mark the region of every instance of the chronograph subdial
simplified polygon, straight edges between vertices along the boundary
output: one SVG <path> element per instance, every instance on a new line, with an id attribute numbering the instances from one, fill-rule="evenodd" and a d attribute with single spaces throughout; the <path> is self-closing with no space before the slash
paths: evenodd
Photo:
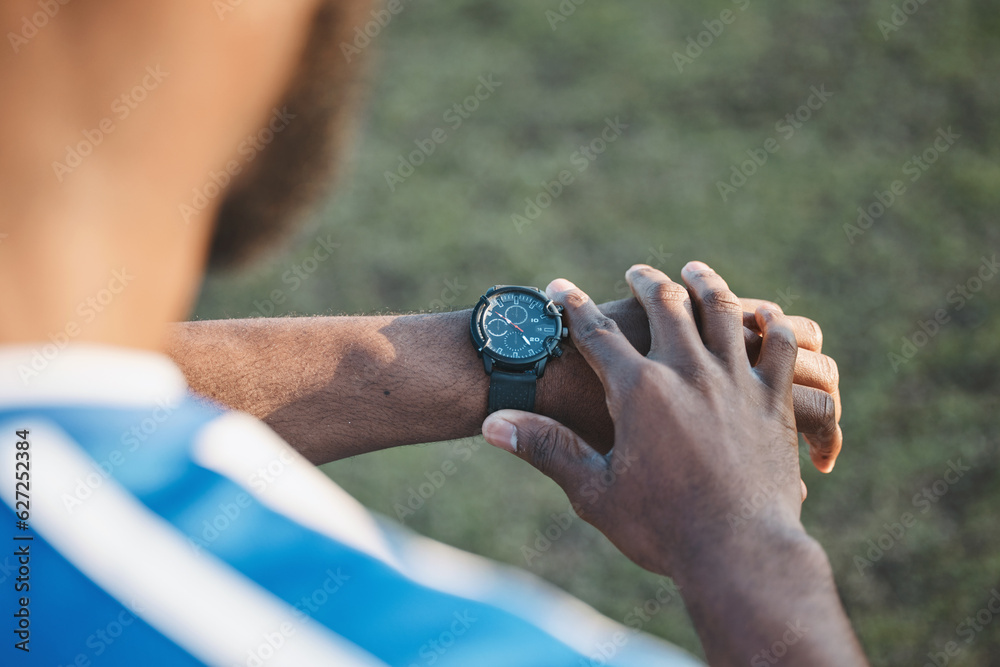
<path id="1" fill-rule="evenodd" d="M 505 319 L 513 325 L 520 325 L 526 322 L 529 315 L 527 310 L 522 306 L 517 303 L 506 308 Z"/>
<path id="2" fill-rule="evenodd" d="M 527 311 L 520 306 L 514 305 L 505 309 L 506 313 L 500 308 L 495 308 L 486 317 L 486 331 L 491 338 L 499 338 L 504 337 L 503 342 L 504 347 L 514 350 L 519 350 L 531 345 L 531 343 L 526 335 L 524 330 L 517 321 L 511 319 L 511 315 L 520 319 L 522 324 L 528 318 Z"/>
<path id="3" fill-rule="evenodd" d="M 501 337 L 506 335 L 511 328 L 502 318 L 497 317 L 487 320 L 485 330 L 490 337 Z"/>
<path id="4" fill-rule="evenodd" d="M 519 352 L 531 346 L 531 343 L 527 337 L 522 333 L 515 331 L 511 335 L 504 340 L 505 347 L 512 351 Z"/>

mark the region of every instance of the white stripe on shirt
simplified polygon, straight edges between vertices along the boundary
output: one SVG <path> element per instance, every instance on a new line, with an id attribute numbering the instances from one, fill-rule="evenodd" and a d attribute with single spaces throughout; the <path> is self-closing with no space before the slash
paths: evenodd
<path id="1" fill-rule="evenodd" d="M 212 422 L 199 433 L 191 457 L 199 464 L 230 479 L 267 507 L 334 540 L 361 550 L 389 565 L 409 579 L 430 589 L 490 605 L 521 618 L 587 657 L 597 653 L 596 644 L 609 641 L 617 632 L 629 637 L 625 645 L 616 649 L 618 658 L 631 662 L 692 667 L 702 663 L 666 642 L 610 620 L 580 600 L 520 569 L 501 566 L 491 561 L 398 528 L 389 532 L 360 504 L 294 450 L 263 423 L 246 414 L 231 413 Z M 276 473 L 264 479 L 260 473 L 271 465 Z M 388 519 L 383 524 L 396 524 Z"/>
<path id="2" fill-rule="evenodd" d="M 267 667 L 335 664 L 356 667 L 377 667 L 385 664 L 317 623 L 296 621 L 297 611 L 217 558 L 193 550 L 177 529 L 142 505 L 113 479 L 106 479 L 71 514 L 62 501 L 64 494 L 72 494 L 75 483 L 94 472 L 91 458 L 58 427 L 37 419 L 18 422 L 16 429 L 30 429 L 32 462 L 31 527 L 93 582 L 187 652 L 211 665 L 245 665 L 251 652 L 268 652 Z M 5 503 L 14 508 L 12 438 L 0 443 L 0 488 Z M 4 424 L 0 432 L 14 431 L 15 424 Z"/>

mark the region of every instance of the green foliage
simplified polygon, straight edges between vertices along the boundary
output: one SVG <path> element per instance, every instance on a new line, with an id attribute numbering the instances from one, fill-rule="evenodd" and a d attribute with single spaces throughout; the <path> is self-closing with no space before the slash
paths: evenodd
<path id="1" fill-rule="evenodd" d="M 958 665 L 987 665 L 1000 651 L 1000 618 L 965 642 L 957 626 L 984 606 L 1000 580 L 1000 537 L 995 518 L 1000 494 L 996 411 L 1000 405 L 1000 275 L 988 280 L 958 309 L 954 295 L 1000 247 L 996 212 L 1000 203 L 1000 11 L 992 0 L 927 1 L 897 29 L 882 35 L 878 21 L 890 21 L 897 1 L 662 2 L 585 2 L 552 30 L 545 11 L 560 11 L 557 0 L 462 1 L 410 4 L 372 41 L 381 58 L 354 158 L 317 227 L 341 246 L 295 290 L 281 276 L 311 252 L 309 237 L 253 274 L 208 280 L 196 315 L 203 318 L 251 315 L 275 288 L 287 297 L 274 314 L 429 310 L 454 278 L 463 286 L 455 305 L 469 304 L 494 282 L 543 285 L 558 275 L 572 279 L 598 299 L 620 298 L 624 271 L 632 262 L 653 262 L 674 276 L 689 258 L 707 260 L 742 295 L 768 298 L 823 324 L 827 351 L 841 364 L 846 445 L 833 475 L 802 471 L 810 490 L 802 520 L 828 548 L 844 601 L 874 664 L 917 665 L 952 640 L 962 647 Z M 424 534 L 538 572 L 619 621 L 659 585 L 579 521 L 528 567 L 521 552 L 566 504 L 558 488 L 520 462 L 484 446 L 406 523 Z M 395 517 L 395 505 L 454 453 L 450 443 L 381 453 L 330 465 L 326 472 L 370 507 Z M 447 129 L 445 141 L 391 193 L 384 176 L 437 127 Z M 650 620 L 645 629 L 699 652 L 697 640 L 679 603 Z M 572 167 L 572 153 L 599 135 L 607 118 L 619 118 L 629 128 L 580 174 Z M 717 184 L 770 137 L 781 147 L 723 202 Z M 576 179 L 519 234 L 511 219 L 566 168 Z M 447 110 L 475 92 L 479 77 L 492 73 L 502 84 L 455 130 L 442 119 Z M 679 73 L 674 56 L 728 8 L 735 19 Z M 906 190 L 852 242 L 844 230 L 897 179 Z M 909 160 L 933 146 L 938 130 L 950 128 L 961 136 L 914 182 L 904 171 Z M 972 468 L 924 511 L 913 499 L 959 458 Z M 788 138 L 775 125 L 806 102 L 814 85 L 834 93 Z M 916 522 L 862 573 L 856 562 L 906 512 Z M 929 340 L 918 333 L 940 308 L 949 318 Z M 904 336 L 922 345 L 894 371 L 889 355 L 904 352 Z"/>

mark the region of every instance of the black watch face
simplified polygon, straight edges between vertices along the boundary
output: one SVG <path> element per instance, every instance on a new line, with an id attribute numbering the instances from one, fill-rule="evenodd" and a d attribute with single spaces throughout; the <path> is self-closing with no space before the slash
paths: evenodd
<path id="1" fill-rule="evenodd" d="M 546 340 L 558 336 L 559 320 L 546 310 L 546 300 L 530 292 L 514 291 L 506 291 L 490 296 L 486 307 L 481 314 L 480 323 L 486 339 L 486 348 L 501 357 L 513 360 L 522 360 L 546 353 Z"/>

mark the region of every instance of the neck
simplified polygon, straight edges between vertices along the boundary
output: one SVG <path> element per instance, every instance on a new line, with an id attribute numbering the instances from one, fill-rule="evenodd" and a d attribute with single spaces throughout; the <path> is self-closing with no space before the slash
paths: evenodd
<path id="1" fill-rule="evenodd" d="M 164 333 L 167 323 L 185 318 L 197 294 L 209 224 L 185 224 L 176 217 L 176 208 L 170 208 L 165 220 L 162 212 L 129 206 L 125 201 L 115 210 L 88 211 L 83 206 L 48 217 L 40 215 L 22 218 L 20 224 L 3 230 L 6 235 L 0 242 L 0 284 L 11 287 L 5 292 L 4 316 L 0 320 L 0 344 L 33 343 L 55 343 L 60 347 L 69 343 L 88 342 L 159 351 L 165 347 Z"/>
<path id="2" fill-rule="evenodd" d="M 0 344 L 86 342 L 162 351 L 168 323 L 186 318 L 198 288 L 215 211 L 221 197 L 200 211 L 181 216 L 180 205 L 191 201 L 193 189 L 203 186 L 210 172 L 222 169 L 241 140 L 261 124 L 295 70 L 315 3 L 311 0 L 257 4 L 220 21 L 200 3 L 106 1 L 89 7 L 68 6 L 13 57 L 0 57 L 0 90 L 11 92 L 0 105 L 0 282 L 4 288 L 0 315 Z M 0 25 L 15 25 L 31 2 L 0 3 Z"/>

